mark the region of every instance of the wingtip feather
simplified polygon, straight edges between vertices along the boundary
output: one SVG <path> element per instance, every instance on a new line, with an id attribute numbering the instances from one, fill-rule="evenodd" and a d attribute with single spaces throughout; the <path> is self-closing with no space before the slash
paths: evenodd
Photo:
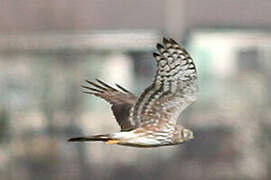
<path id="1" fill-rule="evenodd" d="M 129 93 L 129 91 L 123 87 L 116 83 L 115 84 L 116 86 L 123 91 L 127 93 Z"/>
<path id="2" fill-rule="evenodd" d="M 159 51 L 160 49 L 163 50 L 164 48 L 164 46 L 162 44 L 158 43 L 157 43 L 156 47 Z"/>
<path id="3" fill-rule="evenodd" d="M 117 91 L 117 90 L 104 82 L 98 79 L 95 80 L 98 82 L 103 86 L 113 91 Z"/>
<path id="4" fill-rule="evenodd" d="M 102 87 L 102 86 L 95 83 L 91 81 L 87 80 L 86 81 L 86 82 L 95 87 L 101 90 L 105 91 L 108 90 L 104 87 Z M 98 82 L 100 82 L 99 80 Z"/>
<path id="5" fill-rule="evenodd" d="M 170 42 L 167 38 L 163 37 L 163 44 L 168 45 L 166 44 L 170 44 Z"/>
<path id="6" fill-rule="evenodd" d="M 92 88 L 87 86 L 81 85 L 82 88 L 87 89 L 91 91 L 98 92 L 99 93 L 101 93 L 104 92 L 98 89 Z"/>
<path id="7" fill-rule="evenodd" d="M 172 44 L 179 45 L 174 39 L 170 38 L 169 40 Z"/>

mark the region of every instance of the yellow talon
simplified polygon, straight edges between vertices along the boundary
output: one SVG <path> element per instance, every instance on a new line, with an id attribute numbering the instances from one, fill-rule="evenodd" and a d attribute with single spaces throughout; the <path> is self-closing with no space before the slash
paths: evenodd
<path id="1" fill-rule="evenodd" d="M 106 141 L 106 144 L 115 144 L 119 143 L 119 140 L 110 140 Z"/>

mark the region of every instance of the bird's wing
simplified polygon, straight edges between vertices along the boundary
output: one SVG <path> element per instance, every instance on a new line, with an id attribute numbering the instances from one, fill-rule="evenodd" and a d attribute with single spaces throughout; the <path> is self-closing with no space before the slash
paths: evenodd
<path id="1" fill-rule="evenodd" d="M 82 87 L 86 90 L 88 90 L 83 93 L 91 94 L 99 97 L 102 98 L 112 105 L 111 108 L 116 119 L 121 128 L 121 131 L 127 131 L 133 129 L 134 127 L 128 120 L 129 112 L 131 108 L 136 101 L 136 96 L 132 93 L 121 86 L 117 84 L 116 85 L 118 89 L 114 88 L 103 82 L 97 79 L 95 80 L 98 82 L 94 82 L 86 80 L 86 82 L 91 86 L 86 86 L 82 85 Z"/>
<path id="2" fill-rule="evenodd" d="M 131 110 L 129 116 L 129 120 L 137 127 L 149 126 L 152 127 L 158 127 L 163 126 L 170 129 L 176 125 L 176 121 L 180 113 L 190 104 L 196 100 L 197 84 L 197 74 L 195 65 L 192 59 L 186 50 L 175 41 L 172 39 L 163 38 L 163 45 L 158 43 L 157 46 L 159 53 L 152 53 L 157 62 L 157 69 L 154 82 L 142 93 Z"/>

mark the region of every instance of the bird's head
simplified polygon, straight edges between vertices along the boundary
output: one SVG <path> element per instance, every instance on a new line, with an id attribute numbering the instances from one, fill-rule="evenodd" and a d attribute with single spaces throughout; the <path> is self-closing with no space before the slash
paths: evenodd
<path id="1" fill-rule="evenodd" d="M 183 143 L 188 141 L 194 139 L 194 136 L 192 131 L 188 129 L 184 128 L 178 128 L 178 131 L 176 135 L 177 136 L 176 139 L 177 143 Z"/>
<path id="2" fill-rule="evenodd" d="M 188 141 L 194 139 L 194 136 L 192 131 L 188 129 L 186 129 L 184 128 L 182 132 L 182 134 L 184 141 Z"/>

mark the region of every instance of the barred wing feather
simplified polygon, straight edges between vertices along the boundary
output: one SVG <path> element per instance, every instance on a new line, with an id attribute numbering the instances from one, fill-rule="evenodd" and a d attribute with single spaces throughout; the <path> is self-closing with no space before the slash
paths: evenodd
<path id="1" fill-rule="evenodd" d="M 129 120 L 136 127 L 148 126 L 148 125 L 160 128 L 164 127 L 167 128 L 172 128 L 176 125 L 176 121 L 180 113 L 190 104 L 196 99 L 197 85 L 197 71 L 194 63 L 188 52 L 172 39 L 163 38 L 163 45 L 158 43 L 157 46 L 159 53 L 152 53 L 157 63 L 157 70 L 154 81 L 140 96 L 132 108 L 129 115 Z"/>

